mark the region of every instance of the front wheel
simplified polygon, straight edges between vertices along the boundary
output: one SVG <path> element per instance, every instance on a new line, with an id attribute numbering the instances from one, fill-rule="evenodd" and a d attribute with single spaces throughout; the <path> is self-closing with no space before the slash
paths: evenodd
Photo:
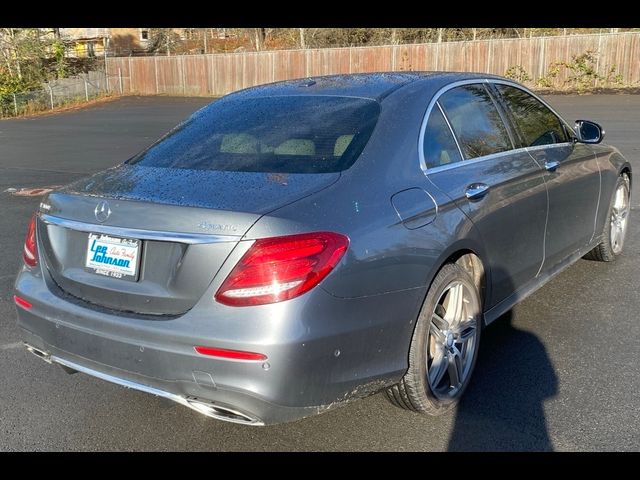
<path id="1" fill-rule="evenodd" d="M 421 413 L 439 415 L 453 408 L 460 398 L 468 384 L 477 359 L 481 327 L 481 301 L 472 277 L 460 266 L 455 264 L 445 264 L 435 278 L 429 290 L 419 316 L 412 339 L 409 354 L 409 368 L 401 381 L 386 391 L 387 397 L 396 406 Z"/>
<path id="2" fill-rule="evenodd" d="M 605 224 L 601 242 L 592 250 L 585 255 L 584 258 L 594 260 L 608 262 L 615 260 L 622 252 L 627 230 L 629 213 L 630 213 L 630 182 L 629 178 L 625 173 L 618 177 L 613 196 L 610 203 L 607 220 Z"/>

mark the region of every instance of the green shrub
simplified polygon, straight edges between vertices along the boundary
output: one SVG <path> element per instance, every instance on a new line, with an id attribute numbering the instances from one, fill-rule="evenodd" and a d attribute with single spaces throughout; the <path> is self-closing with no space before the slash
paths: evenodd
<path id="1" fill-rule="evenodd" d="M 520 65 L 516 65 L 507 69 L 504 75 L 506 77 L 522 83 L 530 81 L 532 79 L 526 70 Z"/>
<path id="2" fill-rule="evenodd" d="M 623 85 L 622 74 L 617 73 L 617 67 L 614 65 L 609 69 L 606 76 L 600 75 L 597 71 L 597 53 L 590 50 L 582 54 L 572 56 L 571 62 L 554 62 L 549 65 L 546 75 L 538 79 L 536 85 L 540 87 L 551 88 L 555 86 L 556 82 L 556 78 L 561 71 L 567 71 L 567 77 L 562 86 L 567 86 L 581 93 L 596 86 L 596 82 L 600 82 L 604 85 Z"/>

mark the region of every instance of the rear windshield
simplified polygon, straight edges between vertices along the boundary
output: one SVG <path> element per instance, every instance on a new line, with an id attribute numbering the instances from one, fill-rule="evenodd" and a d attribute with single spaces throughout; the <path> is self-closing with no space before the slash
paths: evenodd
<path id="1" fill-rule="evenodd" d="M 276 96 L 257 98 L 223 99 L 198 112 L 153 145 L 131 159 L 126 163 L 155 167 L 207 170 L 280 173 L 324 173 L 341 171 L 350 167 L 364 148 L 376 124 L 380 110 L 379 104 L 373 100 L 358 98 L 323 96 Z"/>

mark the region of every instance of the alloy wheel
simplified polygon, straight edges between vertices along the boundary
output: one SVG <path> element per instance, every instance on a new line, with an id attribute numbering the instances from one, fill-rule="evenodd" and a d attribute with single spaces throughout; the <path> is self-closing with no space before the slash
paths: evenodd
<path id="1" fill-rule="evenodd" d="M 616 190 L 610 220 L 610 234 L 611 248 L 616 255 L 622 251 L 627 227 L 630 207 L 629 194 L 629 188 L 626 181 L 620 184 Z"/>
<path id="2" fill-rule="evenodd" d="M 431 316 L 427 346 L 427 375 L 429 385 L 434 395 L 440 399 L 451 399 L 460 391 L 471 371 L 476 348 L 477 322 L 477 316 L 480 310 L 476 294 L 468 284 L 458 281 L 453 281 L 443 291 Z"/>

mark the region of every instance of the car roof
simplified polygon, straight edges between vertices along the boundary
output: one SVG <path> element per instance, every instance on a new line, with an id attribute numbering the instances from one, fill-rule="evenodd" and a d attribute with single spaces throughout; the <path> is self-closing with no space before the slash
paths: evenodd
<path id="1" fill-rule="evenodd" d="M 233 93 L 229 96 L 263 97 L 268 96 L 311 95 L 345 96 L 369 98 L 380 101 L 393 92 L 404 86 L 421 80 L 426 87 L 439 88 L 447 84 L 462 80 L 490 78 L 502 78 L 497 76 L 483 73 L 455 72 L 377 72 L 309 77 L 283 81 L 253 87 Z"/>

